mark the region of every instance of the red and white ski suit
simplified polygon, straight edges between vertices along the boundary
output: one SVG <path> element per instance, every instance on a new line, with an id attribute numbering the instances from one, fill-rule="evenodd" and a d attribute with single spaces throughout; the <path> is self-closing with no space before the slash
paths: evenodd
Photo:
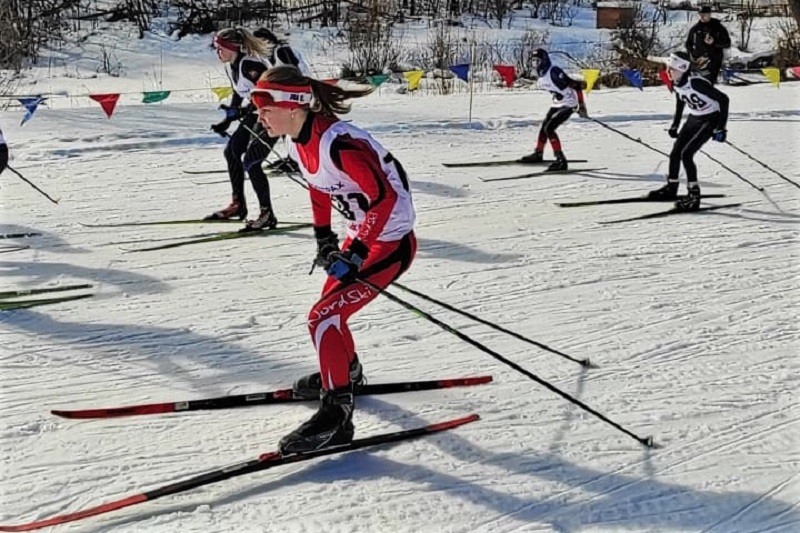
<path id="1" fill-rule="evenodd" d="M 366 132 L 337 118 L 310 113 L 298 137 L 289 141 L 289 156 L 296 161 L 309 186 L 315 229 L 331 225 L 331 200 L 335 201 L 339 210 L 348 221 L 348 232 L 341 250 L 350 249 L 365 259 L 357 274 L 377 287 L 385 288 L 410 266 L 416 251 L 416 241 L 413 231 L 415 216 L 408 180 L 402 167 L 389 152 Z M 329 390 L 349 386 L 349 366 L 355 355 L 354 342 L 347 323 L 349 317 L 375 298 L 378 294 L 361 282 L 342 283 L 330 275 L 324 285 L 321 297 L 312 308 L 308 316 L 308 327 L 319 358 L 323 388 Z"/>

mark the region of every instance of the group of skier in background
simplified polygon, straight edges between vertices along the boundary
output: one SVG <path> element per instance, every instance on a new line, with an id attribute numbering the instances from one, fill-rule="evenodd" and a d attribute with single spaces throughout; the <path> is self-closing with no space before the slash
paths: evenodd
<path id="1" fill-rule="evenodd" d="M 325 269 L 328 275 L 321 296 L 308 315 L 308 328 L 319 359 L 320 370 L 295 382 L 294 395 L 304 398 L 320 398 L 320 408 L 310 419 L 280 441 L 281 453 L 301 453 L 353 441 L 354 392 L 365 380 L 347 320 L 408 269 L 415 255 L 414 208 L 407 176 L 399 162 L 367 132 L 337 117 L 349 111 L 347 100 L 369 94 L 373 88 L 347 90 L 309 77 L 301 64 L 300 55 L 267 29 L 251 33 L 241 28 L 220 30 L 213 40 L 220 61 L 229 64 L 233 95 L 230 104 L 221 106 L 227 117 L 210 129 L 225 137 L 234 120 L 239 122 L 224 151 L 233 191 L 230 205 L 208 217 L 212 219 L 246 218 L 247 210 L 243 188 L 245 173 L 249 176 L 260 203 L 259 217 L 247 221 L 245 230 L 273 229 L 278 223 L 270 198 L 268 181 L 262 166 L 281 135 L 287 140 L 289 158 L 276 158 L 272 168 L 300 173 L 310 192 L 317 252 L 314 264 Z M 725 28 L 704 7 L 686 42 L 687 51 L 671 53 L 666 65 L 676 98 L 675 116 L 667 133 L 676 140 L 670 154 L 667 184 L 648 194 L 653 200 L 676 200 L 677 210 L 698 210 L 701 196 L 693 156 L 707 140 L 725 141 L 729 98 L 713 86 L 721 68 L 722 50 L 731 44 Z M 576 110 L 581 117 L 589 117 L 580 83 L 552 63 L 546 49 L 535 51 L 539 88 L 553 93 L 553 103 L 541 124 L 534 152 L 519 159 L 521 163 L 542 164 L 545 146 L 549 142 L 556 158 L 547 168 L 552 172 L 568 171 L 568 162 L 556 131 Z M 331 227 L 332 203 L 348 222 L 348 234 L 341 246 Z M 686 171 L 688 195 L 678 197 L 678 179 L 681 163 Z M 683 111 L 688 109 L 689 119 L 680 127 Z"/>
<path id="2" fill-rule="evenodd" d="M 210 129 L 228 139 L 224 152 L 232 191 L 229 205 L 207 216 L 206 220 L 246 219 L 248 212 L 244 190 L 245 177 L 249 177 L 259 202 L 258 216 L 246 221 L 244 231 L 270 230 L 278 225 L 265 169 L 300 174 L 310 193 L 317 252 L 313 265 L 323 267 L 328 275 L 320 298 L 309 313 L 308 328 L 319 359 L 320 371 L 298 380 L 293 387 L 296 397 L 321 399 L 318 412 L 280 442 L 281 453 L 300 453 L 348 443 L 353 439 L 354 392 L 365 381 L 347 320 L 408 269 L 417 251 L 413 228 L 415 213 L 408 179 L 400 162 L 365 131 L 337 117 L 349 111 L 348 100 L 370 94 L 374 88 L 345 89 L 309 76 L 309 70 L 299 53 L 268 29 L 229 28 L 217 32 L 212 41 L 219 60 L 229 66 L 228 73 L 233 91 L 230 104 L 220 106 L 226 117 Z M 723 50 L 731 45 L 728 33 L 719 21 L 710 17 L 710 8 L 702 7 L 699 22 L 689 31 L 685 52 L 671 53 L 666 64 L 676 98 L 675 114 L 667 133 L 675 140 L 670 156 L 666 185 L 649 193 L 649 199 L 675 201 L 675 209 L 685 211 L 699 210 L 701 195 L 693 156 L 709 139 L 725 142 L 729 97 L 714 87 L 722 62 Z M 568 162 L 556 130 L 576 111 L 580 117 L 588 118 L 581 85 L 552 62 L 546 49 L 535 51 L 539 88 L 553 94 L 553 103 L 542 122 L 533 153 L 520 158 L 519 163 L 544 164 L 544 150 L 549 141 L 555 158 L 546 169 L 551 172 L 568 172 Z M 341 245 L 331 226 L 332 208 L 340 212 L 347 221 L 347 235 Z M 285 137 L 289 155 L 266 163 L 279 137 Z M 0 130 L 0 173 L 7 167 L 8 149 Z M 682 163 L 687 176 L 687 195 L 678 196 L 679 172 Z M 686 109 L 690 117 L 679 127 Z M 228 131 L 235 121 L 237 127 L 231 135 Z"/>

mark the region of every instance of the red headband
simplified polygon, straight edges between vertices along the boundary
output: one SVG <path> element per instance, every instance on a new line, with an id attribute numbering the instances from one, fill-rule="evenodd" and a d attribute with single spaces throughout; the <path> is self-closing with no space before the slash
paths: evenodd
<path id="1" fill-rule="evenodd" d="M 230 51 L 240 51 L 240 45 L 217 35 L 213 36 L 213 43 L 216 48 L 222 48 L 226 49 Z"/>
<path id="2" fill-rule="evenodd" d="M 311 85 L 293 86 L 277 84 L 266 81 L 258 81 L 255 88 L 251 91 L 250 96 L 251 101 L 259 108 L 266 106 L 273 106 L 291 109 L 295 109 L 310 105 L 313 95 Z"/>

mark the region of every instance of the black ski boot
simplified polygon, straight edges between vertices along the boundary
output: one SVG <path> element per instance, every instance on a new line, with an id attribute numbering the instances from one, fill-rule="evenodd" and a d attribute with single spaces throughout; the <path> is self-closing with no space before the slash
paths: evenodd
<path id="1" fill-rule="evenodd" d="M 568 163 L 563 153 L 559 151 L 555 153 L 556 161 L 552 163 L 548 166 L 547 171 L 553 172 L 554 171 L 564 171 L 568 170 Z"/>
<path id="2" fill-rule="evenodd" d="M 273 229 L 278 225 L 278 221 L 270 207 L 262 207 L 260 211 L 259 217 L 253 220 L 247 220 L 245 228 L 246 231 L 256 231 Z"/>
<path id="3" fill-rule="evenodd" d="M 323 390 L 322 383 L 321 374 L 318 372 L 305 376 L 296 381 L 293 386 L 293 397 L 308 400 L 316 400 L 320 398 Z M 365 383 L 363 373 L 363 369 L 356 354 L 353 360 L 350 364 L 349 371 L 351 386 L 356 390 Z"/>
<path id="4" fill-rule="evenodd" d="M 521 157 L 519 161 L 522 163 L 532 164 L 539 163 L 543 162 L 543 153 L 540 151 L 535 151 L 528 155 Z"/>
<path id="5" fill-rule="evenodd" d="M 701 196 L 699 185 L 695 184 L 689 186 L 687 195 L 683 197 L 678 198 L 675 203 L 675 209 L 679 211 L 696 211 L 700 208 Z"/>
<path id="6" fill-rule="evenodd" d="M 655 200 L 661 200 L 665 201 L 677 199 L 678 185 L 678 181 L 668 181 L 667 184 L 660 188 L 649 192 L 648 195 L 648 199 Z"/>
<path id="7" fill-rule="evenodd" d="M 279 446 L 279 450 L 282 455 L 308 452 L 328 447 L 347 444 L 353 440 L 354 428 L 352 421 L 352 417 L 354 406 L 354 397 L 351 386 L 340 389 L 325 391 L 322 396 L 321 404 L 316 414 L 298 428 L 281 439 Z"/>
<path id="8" fill-rule="evenodd" d="M 205 217 L 204 220 L 225 220 L 237 218 L 241 220 L 245 219 L 247 215 L 247 209 L 245 204 L 240 202 L 234 198 L 228 206 Z"/>

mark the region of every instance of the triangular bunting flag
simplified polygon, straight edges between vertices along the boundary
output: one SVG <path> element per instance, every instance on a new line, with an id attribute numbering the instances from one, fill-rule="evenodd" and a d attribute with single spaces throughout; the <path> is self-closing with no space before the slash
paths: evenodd
<path id="1" fill-rule="evenodd" d="M 587 96 L 590 93 L 600 74 L 600 70 L 596 69 L 582 69 L 581 72 L 587 85 L 586 92 Z"/>
<path id="2" fill-rule="evenodd" d="M 468 77 L 470 65 L 468 64 L 461 64 L 457 65 L 450 66 L 450 70 L 460 79 L 466 82 L 468 81 Z"/>
<path id="3" fill-rule="evenodd" d="M 514 66 L 498 65 L 494 65 L 493 67 L 498 73 L 505 82 L 507 88 L 512 87 L 514 82 L 516 78 L 515 68 Z"/>
<path id="4" fill-rule="evenodd" d="M 334 78 L 330 78 L 326 79 L 320 80 L 327 84 L 334 85 L 335 85 L 338 83 L 339 79 Z"/>
<path id="5" fill-rule="evenodd" d="M 389 75 L 385 74 L 376 74 L 378 75 L 368 76 L 367 79 L 370 84 L 376 87 L 378 87 L 389 79 Z"/>
<path id="6" fill-rule="evenodd" d="M 403 76 L 408 82 L 408 87 L 409 91 L 413 91 L 418 89 L 421 80 L 425 72 L 421 70 L 415 70 L 413 71 L 409 71 L 403 72 Z"/>
<path id="7" fill-rule="evenodd" d="M 26 112 L 20 124 L 20 126 L 24 125 L 33 115 L 37 109 L 39 105 L 47 99 L 40 96 L 35 96 L 33 97 L 18 98 L 18 100 L 22 106 L 26 108 Z"/>
<path id="8" fill-rule="evenodd" d="M 658 73 L 659 77 L 664 84 L 665 85 L 666 85 L 670 93 L 674 92 L 673 91 L 673 83 L 666 70 L 660 70 Z"/>
<path id="9" fill-rule="evenodd" d="M 789 70 L 794 77 L 800 79 L 800 66 L 794 66 L 796 67 L 791 67 Z"/>
<path id="10" fill-rule="evenodd" d="M 89 95 L 90 98 L 98 102 L 109 119 L 111 118 L 120 95 L 119 93 L 109 93 L 107 94 L 99 94 Z"/>
<path id="11" fill-rule="evenodd" d="M 636 69 L 621 69 L 621 73 L 628 81 L 632 86 L 643 90 L 643 82 L 640 71 Z"/>
<path id="12" fill-rule="evenodd" d="M 162 101 L 169 97 L 171 91 L 151 91 L 149 92 L 144 92 L 142 102 L 146 104 L 150 103 L 154 103 Z"/>
<path id="13" fill-rule="evenodd" d="M 223 86 L 221 87 L 215 87 L 211 88 L 212 92 L 216 95 L 219 101 L 224 99 L 231 95 L 233 91 L 232 87 L 228 86 Z"/>
<path id="14" fill-rule="evenodd" d="M 780 69 L 773 67 L 769 67 L 765 68 L 762 68 L 762 72 L 765 76 L 771 83 L 777 87 L 779 87 L 780 83 Z"/>

